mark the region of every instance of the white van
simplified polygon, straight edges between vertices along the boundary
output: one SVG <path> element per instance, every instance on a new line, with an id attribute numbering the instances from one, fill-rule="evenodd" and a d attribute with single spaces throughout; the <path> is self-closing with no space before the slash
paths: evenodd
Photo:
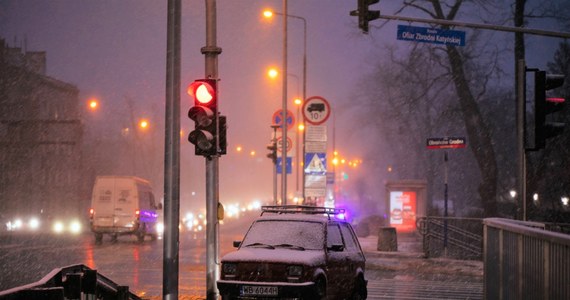
<path id="1" fill-rule="evenodd" d="M 147 180 L 132 176 L 98 176 L 94 184 L 92 198 L 90 213 L 90 221 L 91 229 L 95 236 L 95 240 L 98 244 L 102 242 L 103 234 L 109 234 L 112 241 L 116 241 L 118 235 L 131 234 L 135 234 L 140 242 L 144 241 L 145 235 L 150 235 L 153 240 L 157 239 L 158 233 L 157 229 L 158 217 L 157 210 L 162 209 L 162 205 L 156 202 L 150 184 Z"/>

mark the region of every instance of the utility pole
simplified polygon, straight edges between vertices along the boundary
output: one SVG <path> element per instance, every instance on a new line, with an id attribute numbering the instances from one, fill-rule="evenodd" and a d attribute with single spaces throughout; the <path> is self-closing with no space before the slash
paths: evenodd
<path id="1" fill-rule="evenodd" d="M 178 300 L 179 250 L 179 229 L 178 229 L 180 209 L 180 89 L 181 9 L 181 0 L 168 0 L 167 30 L 166 82 L 165 127 L 164 194 L 164 217 L 165 227 L 163 249 L 163 300 Z"/>

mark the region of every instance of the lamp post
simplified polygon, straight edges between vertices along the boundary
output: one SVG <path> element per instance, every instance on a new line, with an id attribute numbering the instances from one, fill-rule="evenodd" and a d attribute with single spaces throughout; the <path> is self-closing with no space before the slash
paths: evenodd
<path id="1" fill-rule="evenodd" d="M 263 14 L 266 18 L 270 18 L 273 14 L 278 15 L 294 18 L 303 21 L 304 37 L 303 36 L 304 43 L 303 66 L 303 103 L 306 99 L 306 83 L 307 79 L 306 75 L 307 69 L 307 22 L 305 18 L 299 16 L 287 14 L 286 7 L 286 0 L 284 0 L 284 13 L 281 13 L 269 10 L 264 10 Z M 302 156 L 305 157 L 305 134 L 303 130 L 303 151 Z M 304 180 L 301 188 L 303 192 L 303 199 L 305 198 L 304 191 Z M 303 129 L 305 126 L 305 122 L 303 117 Z M 286 35 L 286 26 L 284 26 L 285 34 Z M 286 18 L 284 18 L 284 24 L 286 24 Z M 285 47 L 285 57 L 286 55 L 286 46 Z M 286 37 L 284 39 L 286 45 Z M 286 106 L 283 110 L 286 111 Z M 303 173 L 303 180 L 304 178 L 304 171 Z M 286 69 L 283 70 L 286 72 Z"/>

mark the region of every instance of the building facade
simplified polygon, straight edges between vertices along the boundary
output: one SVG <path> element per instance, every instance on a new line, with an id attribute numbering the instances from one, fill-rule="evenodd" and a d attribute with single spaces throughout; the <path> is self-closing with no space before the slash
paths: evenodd
<path id="1" fill-rule="evenodd" d="M 83 131 L 79 108 L 79 90 L 74 85 L 57 80 L 46 75 L 46 52 L 28 52 L 19 48 L 9 47 L 4 40 L 0 40 L 0 213 L 6 217 L 15 216 L 25 217 L 31 215 L 49 218 L 82 214 L 85 198 L 82 186 L 82 155 L 81 150 Z"/>

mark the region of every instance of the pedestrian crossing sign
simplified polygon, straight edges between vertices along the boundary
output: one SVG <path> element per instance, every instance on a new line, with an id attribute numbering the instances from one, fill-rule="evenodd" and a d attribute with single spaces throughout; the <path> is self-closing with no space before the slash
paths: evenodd
<path id="1" fill-rule="evenodd" d="M 305 174 L 312 175 L 326 175 L 326 153 L 306 153 L 305 158 Z"/>

